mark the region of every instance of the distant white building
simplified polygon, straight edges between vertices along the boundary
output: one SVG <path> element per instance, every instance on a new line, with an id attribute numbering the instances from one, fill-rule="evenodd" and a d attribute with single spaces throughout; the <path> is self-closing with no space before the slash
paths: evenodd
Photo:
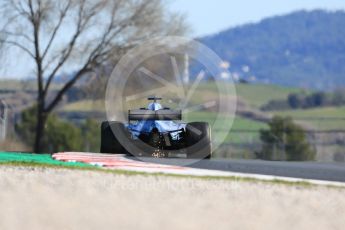
<path id="1" fill-rule="evenodd" d="M 219 66 L 221 67 L 219 68 L 226 69 L 230 68 L 231 65 L 230 62 L 226 61 L 222 61 Z"/>

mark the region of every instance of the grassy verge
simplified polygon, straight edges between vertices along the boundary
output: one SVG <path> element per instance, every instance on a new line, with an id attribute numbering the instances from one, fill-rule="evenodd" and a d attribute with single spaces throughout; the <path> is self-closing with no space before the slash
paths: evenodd
<path id="1" fill-rule="evenodd" d="M 255 108 L 258 108 L 272 100 L 286 99 L 289 94 L 291 93 L 295 93 L 300 91 L 300 89 L 296 88 L 291 88 L 273 85 L 259 84 L 237 84 L 236 86 L 237 96 L 245 100 L 248 104 L 249 105 Z"/>
<path id="2" fill-rule="evenodd" d="M 345 120 L 329 119 L 323 119 L 326 118 L 339 118 L 344 117 L 345 111 L 345 106 L 341 106 L 343 107 L 328 107 L 309 109 L 303 109 L 283 111 L 279 111 L 273 112 L 274 114 L 284 116 L 290 116 L 296 120 L 300 120 L 308 118 L 317 118 L 315 119 L 307 119 L 308 123 L 309 124 L 310 124 L 314 127 L 320 130 L 341 129 L 345 129 Z"/>
<path id="3" fill-rule="evenodd" d="M 251 106 L 255 108 L 258 108 L 273 99 L 277 100 L 282 99 L 286 99 L 290 93 L 295 93 L 301 91 L 300 89 L 296 88 L 291 88 L 278 86 L 274 85 L 258 84 L 235 84 L 236 91 L 237 97 L 238 97 L 244 100 Z M 201 83 L 192 98 L 191 102 L 195 104 L 199 104 L 202 102 L 211 101 L 218 97 L 218 90 L 217 85 L 213 82 L 209 82 L 205 83 Z M 104 111 L 104 100 L 98 100 L 94 101 L 90 100 L 81 100 L 81 101 L 70 103 L 62 107 L 59 111 L 64 111 L 68 112 L 75 111 L 85 112 L 90 111 Z M 133 104 L 132 106 L 137 107 L 141 107 L 147 103 L 147 101 L 144 97 L 143 100 L 137 101 L 137 104 Z M 172 107 L 167 101 L 163 101 L 166 105 Z M 231 91 L 230 94 L 234 94 Z M 224 92 L 220 92 L 221 94 Z"/>

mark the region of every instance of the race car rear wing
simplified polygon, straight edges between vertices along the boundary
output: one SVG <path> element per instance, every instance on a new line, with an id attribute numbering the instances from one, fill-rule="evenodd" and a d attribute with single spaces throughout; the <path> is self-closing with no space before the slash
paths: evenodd
<path id="1" fill-rule="evenodd" d="M 154 111 L 145 109 L 141 109 L 139 110 L 129 110 L 128 113 L 128 119 L 129 121 L 138 120 L 182 120 L 182 111 L 180 110 L 169 110 L 171 109 L 165 110 L 158 110 Z"/>

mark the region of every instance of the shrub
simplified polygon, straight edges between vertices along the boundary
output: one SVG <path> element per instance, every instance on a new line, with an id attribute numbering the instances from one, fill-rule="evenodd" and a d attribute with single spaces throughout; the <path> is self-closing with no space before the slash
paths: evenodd
<path id="1" fill-rule="evenodd" d="M 92 119 L 87 119 L 82 125 L 82 129 L 83 147 L 84 151 L 93 152 L 98 152 L 100 147 L 100 124 L 96 121 Z"/>
<path id="2" fill-rule="evenodd" d="M 48 118 L 45 128 L 45 135 L 42 141 L 43 151 L 48 153 L 62 151 L 76 151 L 82 149 L 82 140 L 81 131 L 74 125 L 68 122 L 58 118 L 55 114 L 50 114 Z M 21 122 L 16 125 L 16 130 L 18 134 L 24 142 L 28 145 L 33 146 L 35 138 L 36 116 L 36 106 L 29 109 L 24 111 L 23 110 Z"/>
<path id="3" fill-rule="evenodd" d="M 291 118 L 287 117 L 286 118 L 275 116 L 269 123 L 269 130 L 260 130 L 260 138 L 262 142 L 262 149 L 257 155 L 259 158 L 269 160 L 281 160 L 285 159 L 289 161 L 299 161 L 314 160 L 315 152 L 311 148 L 307 141 L 305 132 L 302 127 L 294 123 Z"/>

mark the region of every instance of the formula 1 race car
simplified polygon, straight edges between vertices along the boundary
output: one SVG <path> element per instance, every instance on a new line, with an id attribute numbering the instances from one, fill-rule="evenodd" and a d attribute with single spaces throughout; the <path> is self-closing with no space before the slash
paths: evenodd
<path id="1" fill-rule="evenodd" d="M 179 157 L 183 156 L 189 158 L 211 158 L 211 131 L 208 123 L 204 122 L 192 122 L 190 123 L 182 122 L 182 114 L 181 110 L 173 110 L 162 106 L 158 101 L 162 98 L 153 97 L 149 97 L 150 102 L 147 108 L 142 108 L 128 111 L 128 123 L 124 123 L 116 121 L 103 121 L 101 127 L 101 144 L 100 153 L 129 154 L 139 156 L 168 157 Z"/>

